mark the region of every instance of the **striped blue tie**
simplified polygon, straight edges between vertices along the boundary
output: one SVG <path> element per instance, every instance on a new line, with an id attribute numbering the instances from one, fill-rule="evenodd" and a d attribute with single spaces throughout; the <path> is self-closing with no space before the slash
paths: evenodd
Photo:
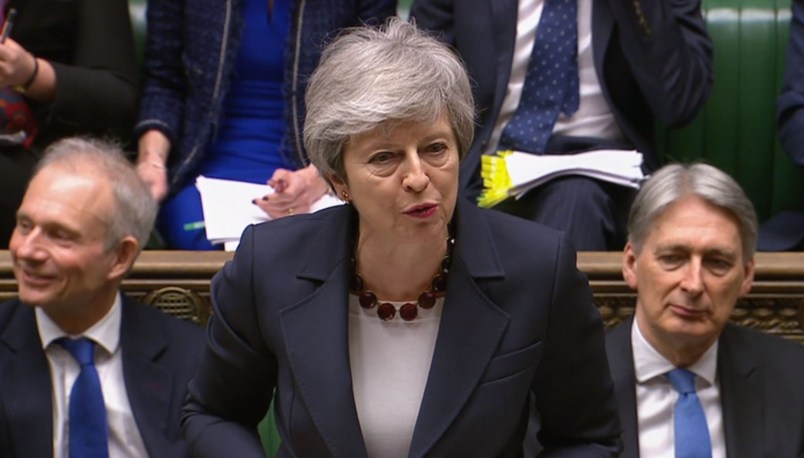
<path id="1" fill-rule="evenodd" d="M 58 341 L 72 356 L 79 363 L 81 370 L 71 390 L 69 406 L 69 458 L 108 458 L 108 431 L 105 406 L 99 378 L 94 362 L 94 343 L 86 338 L 72 340 L 64 338 Z"/>
<path id="2" fill-rule="evenodd" d="M 711 443 L 705 415 L 695 389 L 695 374 L 687 370 L 678 368 L 665 374 L 675 390 L 680 394 L 675 407 L 674 417 L 675 453 L 676 458 L 711 458 Z"/>

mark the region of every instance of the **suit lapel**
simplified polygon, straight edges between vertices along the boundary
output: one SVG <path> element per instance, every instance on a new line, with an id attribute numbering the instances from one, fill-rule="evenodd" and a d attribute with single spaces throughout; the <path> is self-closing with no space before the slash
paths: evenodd
<path id="1" fill-rule="evenodd" d="M 352 244 L 354 215 L 346 216 L 347 210 L 338 210 L 338 215 L 343 217 L 328 218 L 322 228 L 308 246 L 307 260 L 299 274 L 300 278 L 310 280 L 310 295 L 299 302 L 280 311 L 281 326 L 290 366 L 302 397 L 317 428 L 328 445 L 333 456 L 350 457 L 363 457 L 367 456 L 356 410 L 352 387 L 348 345 L 348 300 L 349 254 Z"/>
<path id="2" fill-rule="evenodd" d="M 123 295 L 121 329 L 120 333 L 124 380 L 133 415 L 144 443 L 150 455 L 154 456 L 156 451 L 169 449 L 171 445 L 167 441 L 167 418 L 171 418 L 169 411 L 171 404 L 171 395 L 173 384 L 173 378 L 169 368 L 159 365 L 159 357 L 168 347 L 160 327 L 151 321 L 145 320 L 135 304 Z"/>
<path id="3" fill-rule="evenodd" d="M 456 232 L 456 245 L 449 277 L 448 290 L 430 370 L 411 445 L 410 456 L 425 456 L 457 417 L 477 386 L 508 325 L 509 316 L 489 300 L 482 292 L 482 279 L 503 277 L 504 273 L 497 257 L 493 240 L 489 229 L 479 210 L 469 204 L 458 202 Z"/>
<path id="4" fill-rule="evenodd" d="M 620 420 L 623 431 L 622 438 L 624 448 L 622 458 L 635 458 L 639 456 L 638 425 L 635 382 L 636 383 L 631 336 L 631 328 L 633 324 L 633 317 L 610 331 L 606 341 L 611 373 L 615 385 L 617 402 Z"/>
<path id="5" fill-rule="evenodd" d="M 761 456 L 764 444 L 764 437 L 765 422 L 763 394 L 766 387 L 762 386 L 761 377 L 756 355 L 752 350 L 752 346 L 743 340 L 734 325 L 727 325 L 719 339 L 718 360 L 718 374 L 720 382 L 723 423 L 727 455 L 731 457 L 752 457 Z"/>
<path id="6" fill-rule="evenodd" d="M 0 386 L 3 390 L 0 396 L 5 407 L 13 446 L 16 456 L 52 456 L 53 428 L 52 392 L 49 367 L 46 356 L 41 346 L 33 310 L 17 301 L 16 312 L 1 338 L 12 354 L 7 364 L 0 369 Z"/>
<path id="7" fill-rule="evenodd" d="M 614 31 L 614 19 L 609 5 L 602 1 L 597 1 L 593 3 L 592 18 L 592 39 L 594 67 L 604 93 L 608 92 L 605 82 L 604 64 L 606 60 L 606 56 L 611 38 Z"/>
<path id="8" fill-rule="evenodd" d="M 492 22 L 492 28 L 496 60 L 496 76 L 493 105 L 492 109 L 495 117 L 499 114 L 507 89 L 510 76 L 516 37 L 516 29 L 518 4 L 516 0 L 495 0 L 491 2 Z"/>

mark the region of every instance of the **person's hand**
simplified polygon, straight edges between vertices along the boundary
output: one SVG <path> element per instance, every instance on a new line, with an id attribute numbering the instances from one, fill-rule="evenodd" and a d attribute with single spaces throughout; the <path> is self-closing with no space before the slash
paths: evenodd
<path id="1" fill-rule="evenodd" d="M 1 87 L 22 85 L 29 81 L 35 69 L 35 57 L 26 50 L 11 38 L 7 38 L 0 46 L 0 85 Z"/>
<path id="2" fill-rule="evenodd" d="M 256 198 L 253 202 L 273 219 L 279 218 L 290 215 L 309 212 L 312 204 L 324 195 L 329 187 L 312 164 L 302 169 L 295 171 L 283 169 L 277 169 L 267 184 L 273 187 L 275 192 L 269 195 Z"/>
<path id="3" fill-rule="evenodd" d="M 167 137 L 158 130 L 149 130 L 140 137 L 138 144 L 137 173 L 149 188 L 154 199 L 158 202 L 164 199 L 168 192 L 167 169 L 166 164 L 170 143 Z"/>

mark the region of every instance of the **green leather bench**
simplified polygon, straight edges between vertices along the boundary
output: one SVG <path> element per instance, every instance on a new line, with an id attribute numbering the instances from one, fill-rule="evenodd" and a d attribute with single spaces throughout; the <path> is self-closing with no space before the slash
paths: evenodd
<path id="1" fill-rule="evenodd" d="M 804 170 L 795 166 L 780 146 L 775 123 L 775 102 L 780 90 L 785 63 L 785 53 L 789 34 L 790 0 L 703 0 L 703 6 L 715 52 L 715 82 L 712 94 L 703 111 L 691 125 L 683 129 L 661 132 L 659 146 L 666 160 L 690 161 L 702 159 L 728 172 L 741 184 L 755 205 L 761 221 L 777 213 L 787 210 L 804 211 Z"/>

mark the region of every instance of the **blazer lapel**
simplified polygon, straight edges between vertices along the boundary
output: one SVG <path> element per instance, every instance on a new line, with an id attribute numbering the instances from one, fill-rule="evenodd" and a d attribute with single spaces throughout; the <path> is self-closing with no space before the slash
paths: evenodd
<path id="1" fill-rule="evenodd" d="M 759 366 L 750 344 L 743 341 L 731 325 L 727 325 L 719 339 L 718 360 L 718 373 L 720 382 L 723 423 L 727 455 L 731 457 L 754 457 L 762 455 L 764 440 L 765 419 L 763 394 L 766 387 L 762 386 Z"/>
<path id="2" fill-rule="evenodd" d="M 34 313 L 30 307 L 17 302 L 17 310 L 1 338 L 12 354 L 9 361 L 0 371 L 0 385 L 3 391 L 0 396 L 5 405 L 13 446 L 16 456 L 53 456 L 53 428 L 52 392 L 49 366 L 39 338 Z"/>
<path id="3" fill-rule="evenodd" d="M 173 379 L 170 369 L 159 364 L 158 358 L 168 347 L 160 328 L 154 328 L 153 323 L 143 320 L 135 306 L 124 295 L 122 306 L 122 319 L 120 335 L 124 377 L 127 393 L 133 414 L 143 441 L 150 455 L 155 456 L 157 451 L 170 449 L 171 445 L 167 441 L 167 418 L 173 418 L 170 414 Z"/>
<path id="4" fill-rule="evenodd" d="M 347 211 L 342 210 L 343 218 L 328 218 L 315 239 L 311 240 L 307 254 L 307 261 L 297 276 L 311 281 L 310 295 L 299 302 L 280 311 L 281 326 L 290 366 L 302 397 L 315 424 L 334 456 L 349 457 L 363 457 L 367 456 L 356 410 L 352 387 L 348 345 L 348 301 L 349 253 L 352 246 L 354 215 L 347 216 Z"/>
<path id="5" fill-rule="evenodd" d="M 508 325 L 509 316 L 489 300 L 483 293 L 481 284 L 483 279 L 504 277 L 504 273 L 497 257 L 492 236 L 486 222 L 478 209 L 468 203 L 458 202 L 456 232 L 456 244 L 448 281 L 448 290 L 430 370 L 411 445 L 410 456 L 425 456 L 459 414 L 478 384 Z"/>
<path id="6" fill-rule="evenodd" d="M 606 341 L 611 374 L 615 385 L 616 397 L 621 425 L 623 431 L 622 438 L 624 448 L 622 458 L 634 458 L 639 457 L 638 424 L 637 416 L 636 389 L 635 385 L 636 381 L 631 342 L 631 328 L 633 324 L 633 317 L 610 331 Z"/>

